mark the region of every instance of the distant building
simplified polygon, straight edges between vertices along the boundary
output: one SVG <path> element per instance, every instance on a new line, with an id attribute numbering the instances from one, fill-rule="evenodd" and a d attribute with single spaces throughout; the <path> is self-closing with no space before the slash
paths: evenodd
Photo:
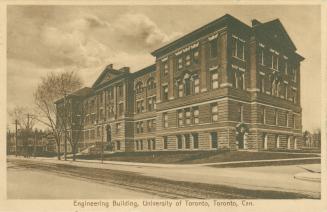
<path id="1" fill-rule="evenodd" d="M 303 134 L 303 138 L 304 142 L 303 141 L 303 146 L 307 148 L 320 148 L 321 146 L 321 135 L 320 131 L 316 131 L 312 133 L 311 133 L 307 131 L 306 130 Z"/>
<path id="2" fill-rule="evenodd" d="M 67 130 L 73 140 L 79 134 L 79 150 L 92 146 L 99 149 L 103 140 L 106 147 L 116 151 L 155 151 L 182 150 L 251 149 L 255 150 L 276 149 L 298 149 L 303 145 L 302 132 L 302 113 L 300 95 L 300 63 L 304 58 L 297 53 L 295 46 L 282 24 L 278 19 L 263 23 L 253 19 L 251 27 L 228 14 L 152 52 L 156 60 L 155 64 L 130 74 L 129 68 L 114 69 L 112 65 L 106 67 L 91 88 L 84 88 L 56 102 L 59 116 L 61 108 L 68 105 L 71 110 L 69 116 L 72 123 L 79 123 L 83 116 L 82 127 L 76 128 L 72 125 Z M 83 115 L 77 111 L 84 111 Z"/>
<path id="3" fill-rule="evenodd" d="M 57 149 L 52 147 L 56 145 L 51 142 L 51 140 L 52 136 L 48 133 L 43 131 L 37 131 L 19 130 L 17 134 L 17 147 L 16 144 L 16 137 L 15 133 L 9 132 L 7 134 L 7 153 L 8 155 L 12 154 L 16 154 L 16 147 L 17 149 L 17 154 L 26 156 L 29 155 L 29 156 L 34 155 L 39 155 L 48 153 L 50 152 L 55 154 L 56 150 Z"/>

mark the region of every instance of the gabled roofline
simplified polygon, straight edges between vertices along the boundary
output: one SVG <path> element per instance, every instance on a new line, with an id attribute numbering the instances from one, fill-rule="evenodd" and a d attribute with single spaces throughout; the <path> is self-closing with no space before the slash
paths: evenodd
<path id="1" fill-rule="evenodd" d="M 211 28 L 217 28 L 222 25 L 227 23 L 227 20 L 231 20 L 236 21 L 245 27 L 251 28 L 250 26 L 246 24 L 234 17 L 229 14 L 225 14 L 225 15 L 191 32 L 157 49 L 151 52 L 152 55 L 157 57 L 160 54 L 166 50 L 172 47 L 172 46 L 176 46 L 176 48 L 185 44 L 182 42 L 190 42 L 190 40 L 195 40 L 201 37 L 201 33 Z"/>

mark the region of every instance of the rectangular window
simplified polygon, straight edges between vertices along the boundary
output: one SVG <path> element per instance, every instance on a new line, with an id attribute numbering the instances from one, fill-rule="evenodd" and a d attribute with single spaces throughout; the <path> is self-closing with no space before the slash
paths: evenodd
<path id="1" fill-rule="evenodd" d="M 148 150 L 151 150 L 151 140 L 149 138 L 147 141 L 148 146 Z"/>
<path id="2" fill-rule="evenodd" d="M 183 126 L 184 122 L 183 121 L 183 110 L 178 110 L 178 126 Z"/>
<path id="3" fill-rule="evenodd" d="M 264 107 L 262 107 L 261 110 L 261 123 L 265 124 L 265 115 L 266 111 Z"/>
<path id="4" fill-rule="evenodd" d="M 185 111 L 185 116 L 186 122 L 185 120 L 186 124 L 186 125 L 190 125 L 191 123 L 191 115 L 190 108 L 186 108 Z"/>
<path id="5" fill-rule="evenodd" d="M 218 148 L 218 143 L 217 132 L 211 132 L 210 134 L 211 144 L 211 148 L 216 148 L 214 149 Z"/>
<path id="6" fill-rule="evenodd" d="M 218 45 L 217 39 L 214 39 L 210 41 L 210 57 L 213 58 L 217 57 Z"/>
<path id="7" fill-rule="evenodd" d="M 183 83 L 180 82 L 178 85 L 178 97 L 182 97 L 184 93 L 183 88 L 184 88 Z"/>
<path id="8" fill-rule="evenodd" d="M 178 149 L 182 149 L 183 144 L 181 143 L 183 143 L 182 138 L 182 136 L 181 135 L 177 135 L 177 147 Z"/>
<path id="9" fill-rule="evenodd" d="M 245 50 L 245 41 L 241 40 L 243 39 L 238 38 L 235 36 L 233 36 L 232 39 L 232 56 L 236 57 L 240 59 L 244 60 Z"/>
<path id="10" fill-rule="evenodd" d="M 276 113 L 275 118 L 275 123 L 277 127 L 278 125 L 278 118 L 279 114 L 277 110 L 275 110 L 275 115 Z"/>
<path id="11" fill-rule="evenodd" d="M 140 150 L 143 150 L 143 140 L 139 140 L 140 148 Z"/>
<path id="12" fill-rule="evenodd" d="M 185 65 L 188 66 L 191 64 L 191 57 L 188 53 L 188 55 L 186 55 L 185 60 Z"/>
<path id="13" fill-rule="evenodd" d="M 168 100 L 168 86 L 166 85 L 167 86 L 163 86 L 163 100 Z"/>
<path id="14" fill-rule="evenodd" d="M 212 103 L 211 106 L 211 111 L 212 121 L 214 122 L 218 121 L 218 104 L 216 103 Z"/>
<path id="15" fill-rule="evenodd" d="M 271 66 L 272 64 L 271 68 L 275 70 L 278 70 L 279 63 L 279 59 L 277 54 L 273 53 L 272 54 L 272 58 L 271 59 L 272 61 Z"/>
<path id="16" fill-rule="evenodd" d="M 163 68 L 164 77 L 165 76 L 167 76 L 169 71 L 168 66 L 168 62 L 167 61 L 162 64 Z"/>
<path id="17" fill-rule="evenodd" d="M 285 60 L 284 67 L 285 75 L 288 75 L 288 69 L 289 67 L 288 62 L 289 61 Z"/>
<path id="18" fill-rule="evenodd" d="M 116 133 L 119 133 L 121 129 L 121 123 L 116 123 Z"/>
<path id="19" fill-rule="evenodd" d="M 239 107 L 239 121 L 242 122 L 244 121 L 244 106 L 242 105 L 240 106 Z"/>
<path id="20" fill-rule="evenodd" d="M 198 149 L 199 147 L 198 133 L 194 133 L 192 134 L 193 142 L 193 147 L 194 149 Z"/>
<path id="21" fill-rule="evenodd" d="M 193 116 L 194 124 L 198 124 L 199 122 L 199 108 L 198 107 L 194 107 L 193 110 Z"/>
<path id="22" fill-rule="evenodd" d="M 164 149 L 168 149 L 168 137 L 166 136 L 165 135 L 163 139 L 164 143 Z"/>
<path id="23" fill-rule="evenodd" d="M 200 92 L 200 85 L 199 87 L 200 82 L 199 78 L 195 78 L 197 79 L 194 79 L 194 93 L 197 94 Z"/>
<path id="24" fill-rule="evenodd" d="M 264 65 L 264 48 L 259 48 L 259 57 L 258 55 L 259 59 L 258 57 L 259 61 L 259 64 Z"/>
<path id="25" fill-rule="evenodd" d="M 219 87 L 218 78 L 218 74 L 219 73 L 215 72 L 211 74 L 211 85 L 212 89 L 215 89 Z"/>
<path id="26" fill-rule="evenodd" d="M 177 59 L 177 63 L 178 69 L 182 69 L 183 67 L 183 59 L 184 58 L 180 57 Z"/>
<path id="27" fill-rule="evenodd" d="M 118 93 L 119 97 L 122 97 L 123 95 L 123 85 L 118 85 Z"/>
<path id="28" fill-rule="evenodd" d="M 116 149 L 119 150 L 120 150 L 121 147 L 120 142 L 121 141 L 117 141 L 116 144 Z"/>
<path id="29" fill-rule="evenodd" d="M 151 97 L 149 98 L 148 99 L 148 109 L 147 107 L 148 111 L 151 111 L 155 109 L 155 97 Z"/>
<path id="30" fill-rule="evenodd" d="M 265 91 L 265 77 L 263 76 L 261 76 L 260 82 L 261 84 L 260 89 L 263 94 Z"/>
<path id="31" fill-rule="evenodd" d="M 154 151 L 156 148 L 156 140 L 154 139 L 152 139 L 152 147 Z"/>
<path id="32" fill-rule="evenodd" d="M 151 119 L 153 120 L 147 120 L 147 128 L 148 132 L 153 132 L 154 130 L 155 123 L 155 119 Z"/>
<path id="33" fill-rule="evenodd" d="M 143 102 L 144 104 L 143 100 L 140 100 L 136 102 L 137 112 L 138 113 L 144 112 L 144 106 Z"/>
<path id="34" fill-rule="evenodd" d="M 286 115 L 286 127 L 289 127 L 289 116 L 287 112 Z"/>
<path id="35" fill-rule="evenodd" d="M 198 64 L 199 62 L 199 51 L 197 48 L 193 50 L 193 62 L 194 64 Z"/>
<path id="36" fill-rule="evenodd" d="M 139 141 L 137 140 L 135 141 L 136 145 L 136 150 L 139 150 Z"/>
<path id="37" fill-rule="evenodd" d="M 184 136 L 185 140 L 185 149 L 190 149 L 190 135 L 189 134 L 185 134 Z"/>
<path id="38" fill-rule="evenodd" d="M 168 126 L 168 114 L 167 113 L 163 113 L 163 124 L 164 128 L 167 128 Z"/>
<path id="39" fill-rule="evenodd" d="M 119 116 L 122 116 L 124 112 L 124 104 L 123 103 L 119 103 Z"/>

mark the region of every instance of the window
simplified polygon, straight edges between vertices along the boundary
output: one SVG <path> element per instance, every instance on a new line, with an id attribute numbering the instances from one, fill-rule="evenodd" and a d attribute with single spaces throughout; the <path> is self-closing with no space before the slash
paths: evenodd
<path id="1" fill-rule="evenodd" d="M 163 86 L 163 100 L 168 100 L 168 86 L 166 85 L 167 86 Z"/>
<path id="2" fill-rule="evenodd" d="M 210 41 L 210 57 L 212 58 L 217 57 L 218 45 L 217 39 L 214 39 Z"/>
<path id="3" fill-rule="evenodd" d="M 113 99 L 114 98 L 113 94 L 113 90 L 114 89 L 110 88 L 108 90 L 108 96 L 109 100 Z"/>
<path id="4" fill-rule="evenodd" d="M 118 93 L 119 97 L 122 97 L 123 95 L 123 85 L 121 84 L 119 85 L 118 86 Z"/>
<path id="5" fill-rule="evenodd" d="M 163 113 L 163 124 L 164 128 L 167 128 L 168 126 L 168 114 L 167 113 Z"/>
<path id="6" fill-rule="evenodd" d="M 116 133 L 119 133 L 121 129 L 121 123 L 116 123 Z"/>
<path id="7" fill-rule="evenodd" d="M 295 83 L 297 79 L 297 70 L 295 67 L 293 70 L 293 77 L 292 79 Z"/>
<path id="8" fill-rule="evenodd" d="M 183 84 L 180 82 L 179 81 L 178 88 L 178 97 L 182 97 L 184 92 L 183 91 Z"/>
<path id="9" fill-rule="evenodd" d="M 289 127 L 289 116 L 287 112 L 285 116 L 286 116 L 286 126 Z"/>
<path id="10" fill-rule="evenodd" d="M 293 114 L 293 128 L 295 128 L 295 114 Z"/>
<path id="11" fill-rule="evenodd" d="M 163 137 L 164 145 L 164 149 L 168 149 L 168 137 L 166 136 Z"/>
<path id="12" fill-rule="evenodd" d="M 144 111 L 144 101 L 142 100 L 138 100 L 140 101 L 136 101 L 136 109 L 137 113 L 145 112 Z"/>
<path id="13" fill-rule="evenodd" d="M 186 124 L 186 125 L 190 125 L 191 123 L 191 115 L 190 108 L 186 108 L 185 111 L 185 116 L 186 122 L 185 120 Z"/>
<path id="14" fill-rule="evenodd" d="M 216 103 L 212 103 L 211 106 L 211 111 L 212 121 L 214 122 L 218 121 L 218 104 Z"/>
<path id="15" fill-rule="evenodd" d="M 151 140 L 149 138 L 147 141 L 148 146 L 148 150 L 151 150 Z"/>
<path id="16" fill-rule="evenodd" d="M 156 148 L 156 140 L 154 139 L 152 139 L 152 147 L 154 151 Z"/>
<path id="17" fill-rule="evenodd" d="M 168 62 L 167 61 L 162 64 L 163 68 L 164 77 L 165 76 L 167 76 L 169 72 L 168 66 Z"/>
<path id="18" fill-rule="evenodd" d="M 241 105 L 239 107 L 239 121 L 242 122 L 244 121 L 244 107 L 245 106 Z"/>
<path id="19" fill-rule="evenodd" d="M 120 150 L 121 147 L 120 142 L 121 141 L 116 141 L 116 149 L 119 150 Z"/>
<path id="20" fill-rule="evenodd" d="M 199 122 L 199 108 L 198 107 L 194 107 L 193 110 L 193 116 L 194 124 L 198 124 Z"/>
<path id="21" fill-rule="evenodd" d="M 193 147 L 194 149 L 198 149 L 199 146 L 198 133 L 194 133 L 192 134 L 193 142 Z"/>
<path id="22" fill-rule="evenodd" d="M 265 80 L 264 76 L 261 76 L 260 81 L 261 84 L 260 87 L 261 92 L 264 93 L 265 91 Z"/>
<path id="23" fill-rule="evenodd" d="M 181 135 L 177 135 L 177 147 L 178 149 L 182 149 L 183 144 L 181 143 L 183 143 Z"/>
<path id="24" fill-rule="evenodd" d="M 177 62 L 178 70 L 183 68 L 183 58 L 180 56 L 181 57 L 177 58 Z"/>
<path id="25" fill-rule="evenodd" d="M 218 148 L 218 143 L 217 132 L 211 132 L 210 134 L 211 144 L 211 148 Z"/>
<path id="26" fill-rule="evenodd" d="M 261 109 L 261 123 L 265 124 L 266 122 L 266 110 L 263 106 Z"/>
<path id="27" fill-rule="evenodd" d="M 236 57 L 240 59 L 244 60 L 245 43 L 245 41 L 241 39 L 236 37 L 237 36 L 233 36 L 232 39 L 232 56 Z"/>
<path id="28" fill-rule="evenodd" d="M 191 57 L 188 53 L 185 58 L 185 65 L 188 66 L 191 64 Z"/>
<path id="29" fill-rule="evenodd" d="M 139 141 L 137 140 L 135 141 L 136 145 L 136 150 L 139 150 Z"/>
<path id="30" fill-rule="evenodd" d="M 147 120 L 147 128 L 148 132 L 153 132 L 155 129 L 155 119 L 150 119 L 152 120 Z"/>
<path id="31" fill-rule="evenodd" d="M 140 148 L 140 150 L 143 150 L 143 140 L 139 140 Z"/>
<path id="32" fill-rule="evenodd" d="M 156 84 L 154 78 L 150 78 L 147 82 L 147 89 L 150 90 L 155 89 L 156 88 Z"/>
<path id="33" fill-rule="evenodd" d="M 259 57 L 258 55 L 259 59 L 258 57 L 259 61 L 259 64 L 264 65 L 264 48 L 260 47 L 262 48 L 259 48 Z"/>
<path id="34" fill-rule="evenodd" d="M 199 78 L 195 78 L 194 81 L 194 93 L 197 94 L 200 92 L 200 88 L 199 84 L 200 82 Z"/>
<path id="35" fill-rule="evenodd" d="M 149 97 L 148 99 L 148 103 L 147 107 L 148 111 L 151 111 L 155 109 L 155 107 L 156 97 Z"/>
<path id="36" fill-rule="evenodd" d="M 144 131 L 143 121 L 139 122 L 139 133 L 143 133 Z"/>
<path id="37" fill-rule="evenodd" d="M 194 64 L 198 64 L 199 62 L 199 51 L 197 48 L 193 50 L 193 62 Z"/>
<path id="38" fill-rule="evenodd" d="M 275 125 L 278 126 L 278 118 L 279 114 L 277 110 L 275 110 Z"/>
<path id="39" fill-rule="evenodd" d="M 276 110 L 274 110 L 273 113 L 273 119 L 275 126 L 276 124 Z"/>
<path id="40" fill-rule="evenodd" d="M 217 89 L 219 87 L 218 76 L 218 72 L 213 72 L 211 75 L 211 85 L 212 89 Z"/>
<path id="41" fill-rule="evenodd" d="M 279 64 L 279 59 L 277 54 L 273 53 L 271 54 L 272 56 L 271 61 L 272 59 L 271 68 L 275 70 L 276 70 L 280 69 L 278 68 Z"/>
<path id="42" fill-rule="evenodd" d="M 183 110 L 178 110 L 178 126 L 183 126 Z"/>
<path id="43" fill-rule="evenodd" d="M 285 59 L 284 68 L 285 75 L 288 75 L 288 69 L 289 67 L 287 59 L 286 61 Z"/>
<path id="44" fill-rule="evenodd" d="M 233 87 L 236 88 L 238 88 L 238 73 L 235 69 L 234 74 Z"/>
<path id="45" fill-rule="evenodd" d="M 184 136 L 185 140 L 185 149 L 190 149 L 190 135 L 189 134 L 185 134 Z"/>
<path id="46" fill-rule="evenodd" d="M 245 86 L 244 73 L 240 73 L 240 78 L 239 83 L 240 81 L 240 88 L 243 90 L 245 90 Z"/>
<path id="47" fill-rule="evenodd" d="M 123 103 L 119 103 L 119 115 L 122 116 L 124 112 L 124 104 Z"/>
<path id="48" fill-rule="evenodd" d="M 191 79 L 187 78 L 184 80 L 184 86 L 185 90 L 184 88 L 185 92 L 185 96 L 187 96 L 191 94 L 191 89 L 190 80 Z"/>
<path id="49" fill-rule="evenodd" d="M 144 92 L 143 91 L 143 83 L 142 82 L 138 82 L 136 85 L 135 90 L 137 94 L 140 93 Z"/>

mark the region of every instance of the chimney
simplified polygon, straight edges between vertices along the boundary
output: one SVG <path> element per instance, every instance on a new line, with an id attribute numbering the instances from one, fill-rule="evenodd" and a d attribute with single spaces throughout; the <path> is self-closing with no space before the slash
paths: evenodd
<path id="1" fill-rule="evenodd" d="M 110 64 L 106 66 L 106 69 L 113 69 L 113 64 Z"/>
<path id="2" fill-rule="evenodd" d="M 130 68 L 128 67 L 123 67 L 119 69 L 119 71 L 124 72 L 130 73 L 128 72 L 130 72 Z"/>
<path id="3" fill-rule="evenodd" d="M 259 25 L 263 23 L 260 22 L 256 19 L 252 19 L 252 27 L 258 26 Z"/>

